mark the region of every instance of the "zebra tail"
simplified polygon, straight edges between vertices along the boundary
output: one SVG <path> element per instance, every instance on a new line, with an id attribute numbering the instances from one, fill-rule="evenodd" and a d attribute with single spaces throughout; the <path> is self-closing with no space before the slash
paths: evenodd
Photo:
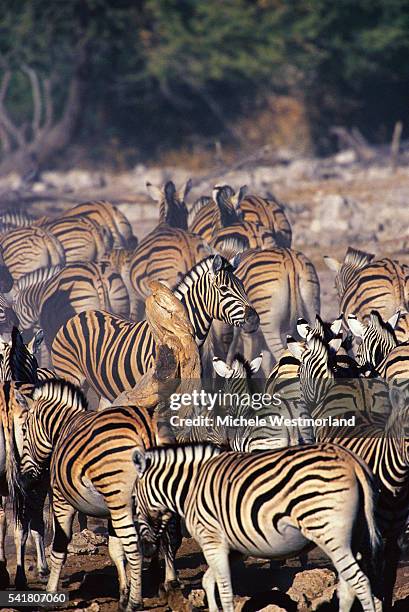
<path id="1" fill-rule="evenodd" d="M 19 474 L 18 457 L 14 428 L 14 421 L 12 412 L 7 414 L 5 410 L 2 410 L 2 423 L 5 441 L 6 459 L 6 476 L 8 492 L 8 496 L 11 501 L 13 510 L 13 516 L 16 524 L 22 516 L 24 507 L 24 492 L 20 484 Z"/>
<path id="2" fill-rule="evenodd" d="M 376 510 L 375 510 L 377 498 L 375 478 L 369 470 L 366 465 L 359 461 L 356 466 L 355 471 L 360 486 L 364 501 L 364 512 L 368 531 L 372 560 L 376 562 L 377 557 L 382 545 L 382 538 L 376 522 Z"/>

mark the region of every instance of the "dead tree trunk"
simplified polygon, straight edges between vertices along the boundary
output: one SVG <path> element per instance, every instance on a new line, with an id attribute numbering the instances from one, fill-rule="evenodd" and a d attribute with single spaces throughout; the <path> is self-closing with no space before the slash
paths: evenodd
<path id="1" fill-rule="evenodd" d="M 81 103 L 84 86 L 83 72 L 86 59 L 85 45 L 81 45 L 76 54 L 74 71 L 68 86 L 66 98 L 62 112 L 56 119 L 53 98 L 53 89 L 56 79 L 55 74 L 43 79 L 31 66 L 22 65 L 20 69 L 26 76 L 31 88 L 33 109 L 31 123 L 18 126 L 11 117 L 6 107 L 6 100 L 12 74 L 10 69 L 4 69 L 0 87 L 0 138 L 2 153 L 0 164 L 0 176 L 13 172 L 24 175 L 37 171 L 57 152 L 64 149 L 70 141 L 81 111 Z"/>

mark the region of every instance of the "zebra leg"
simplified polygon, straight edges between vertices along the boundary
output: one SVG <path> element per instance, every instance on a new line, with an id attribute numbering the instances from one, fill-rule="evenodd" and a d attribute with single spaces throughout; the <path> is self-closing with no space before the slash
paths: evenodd
<path id="1" fill-rule="evenodd" d="M 230 573 L 228 550 L 221 544 L 216 544 L 210 547 L 207 543 L 202 547 L 203 553 L 216 581 L 222 606 L 223 612 L 234 612 L 233 595 Z M 209 603 L 209 612 L 217 612 L 218 607 L 211 609 Z M 209 574 L 206 581 L 211 584 L 211 575 Z M 213 601 L 214 599 L 214 588 L 213 590 Z"/>
<path id="2" fill-rule="evenodd" d="M 218 607 L 216 602 L 215 593 L 216 581 L 212 569 L 209 567 L 206 571 L 202 579 L 202 584 L 206 594 L 208 605 L 209 612 L 218 612 Z"/>
<path id="3" fill-rule="evenodd" d="M 132 612 L 143 609 L 142 592 L 142 556 L 139 551 L 137 530 L 133 519 L 132 508 L 131 506 L 127 509 L 122 506 L 119 510 L 110 508 L 111 518 L 113 530 L 117 537 L 120 538 L 125 556 L 130 568 L 130 588 L 128 604 L 126 608 L 126 612 Z"/>
<path id="4" fill-rule="evenodd" d="M 49 483 L 47 482 L 38 490 L 37 490 L 29 509 L 30 523 L 29 523 L 31 534 L 35 542 L 37 559 L 37 570 L 39 578 L 43 579 L 49 575 L 49 569 L 46 561 L 44 539 L 45 532 L 44 517 L 44 507 L 45 501 L 48 491 L 48 487 Z"/>
<path id="5" fill-rule="evenodd" d="M 108 540 L 108 549 L 110 557 L 117 569 L 119 586 L 119 609 L 125 609 L 128 601 L 129 591 L 125 565 L 125 556 L 122 544 L 121 539 L 116 536 L 110 520 L 109 519 L 108 524 L 109 539 Z"/>
<path id="6" fill-rule="evenodd" d="M 7 529 L 7 522 L 6 513 L 4 507 L 4 498 L 0 496 L 0 590 L 8 588 L 10 584 L 10 578 L 9 574 L 7 570 L 7 562 L 5 554 L 5 540 Z"/>
<path id="7" fill-rule="evenodd" d="M 183 585 L 178 578 L 175 566 L 175 558 L 182 541 L 181 522 L 179 517 L 174 515 L 169 522 L 163 536 L 162 545 L 164 553 L 165 567 L 165 582 L 164 586 L 166 592 L 175 589 L 182 588 Z"/>
<path id="8" fill-rule="evenodd" d="M 75 514 L 75 509 L 62 498 L 56 490 L 53 490 L 53 504 L 54 526 L 54 534 L 50 559 L 51 565 L 51 570 L 49 579 L 47 585 L 47 592 L 56 592 L 58 589 L 58 584 L 62 568 L 67 555 L 67 548 L 72 536 L 72 527 Z"/>
<path id="9" fill-rule="evenodd" d="M 352 593 L 358 598 L 362 606 L 364 612 L 375 612 L 375 606 L 369 579 L 360 568 L 350 548 L 342 547 L 337 547 L 336 552 L 333 552 L 321 543 L 317 543 L 320 547 L 330 558 L 339 575 L 340 585 L 339 596 L 340 612 L 349 612 L 353 602 Z"/>
<path id="10" fill-rule="evenodd" d="M 25 548 L 28 535 L 28 520 L 25 516 L 20 520 L 18 520 L 14 530 L 14 539 L 16 551 L 16 571 L 14 584 L 17 590 L 23 590 L 27 588 L 27 579 L 26 579 L 24 563 L 25 559 Z"/>

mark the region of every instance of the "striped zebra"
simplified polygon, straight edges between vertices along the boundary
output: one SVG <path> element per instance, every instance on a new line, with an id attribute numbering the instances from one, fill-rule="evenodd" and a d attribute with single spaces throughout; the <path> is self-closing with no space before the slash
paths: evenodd
<path id="1" fill-rule="evenodd" d="M 138 548 L 138 536 L 133 516 L 133 493 L 137 475 L 133 459 L 135 451 L 151 447 L 155 441 L 152 423 L 147 411 L 135 406 L 119 406 L 107 408 L 99 413 L 88 412 L 86 400 L 79 390 L 68 383 L 56 380 L 43 383 L 35 388 L 32 401 L 28 402 L 30 409 L 25 425 L 25 434 L 21 464 L 22 477 L 26 488 L 40 479 L 49 466 L 52 495 L 52 508 L 54 520 L 54 535 L 50 560 L 51 572 L 47 586 L 49 592 L 57 591 L 60 574 L 67 554 L 67 547 L 71 539 L 73 519 L 76 511 L 90 515 L 109 519 L 109 552 L 118 572 L 120 592 L 120 610 L 134 610 L 142 608 L 141 584 L 142 560 Z M 168 584 L 176 580 L 172 559 L 166 559 L 166 577 Z M 125 559 L 130 569 L 130 589 L 128 602 L 128 587 L 125 569 Z"/>
<path id="2" fill-rule="evenodd" d="M 161 189 L 147 181 L 146 185 L 147 191 L 151 198 L 159 203 L 159 224 L 164 223 L 170 226 L 186 230 L 188 229 L 188 212 L 186 204 L 186 199 L 192 187 L 192 180 L 188 179 L 181 187 L 178 191 L 172 181 L 167 181 Z"/>
<path id="3" fill-rule="evenodd" d="M 274 196 L 270 195 L 266 198 L 245 194 L 245 186 L 240 188 L 239 192 L 234 197 L 231 208 L 235 210 L 240 219 L 251 224 L 261 226 L 273 232 L 274 239 L 277 246 L 287 248 L 291 247 L 292 234 L 290 225 L 284 211 L 283 206 Z M 215 217 L 218 213 L 216 202 L 213 197 L 202 196 L 194 204 L 189 212 L 189 227 L 192 232 L 200 234 L 209 242 L 213 239 L 214 221 Z"/>
<path id="4" fill-rule="evenodd" d="M 376 563 L 379 557 L 380 540 L 374 517 L 375 484 L 367 467 L 351 453 L 333 444 L 316 444 L 256 453 L 220 452 L 219 448 L 209 445 L 193 445 L 156 448 L 146 451 L 136 450 L 134 457 L 139 476 L 136 487 L 139 530 L 144 554 L 149 557 L 156 549 L 158 536 L 173 512 L 184 518 L 188 530 L 201 547 L 208 566 L 202 581 L 207 596 L 209 612 L 217 612 L 215 589 L 217 585 L 223 612 L 234 612 L 228 553 L 236 551 L 241 554 L 265 558 L 285 558 L 299 553 L 310 543 L 317 545 L 331 560 L 339 576 L 338 593 L 341 611 L 348 612 L 356 596 L 366 612 L 380 610 Z M 163 513 L 162 524 L 157 533 L 152 526 L 152 518 Z M 359 552 L 362 559 L 358 565 Z"/>
<path id="5" fill-rule="evenodd" d="M 121 276 L 107 261 L 102 262 L 91 262 L 67 266 L 46 283 L 39 304 L 39 323 L 44 332 L 45 342 L 49 351 L 59 328 L 77 313 L 93 309 L 101 309 L 109 311 L 123 317 L 128 317 L 130 308 L 128 292 Z"/>
<path id="6" fill-rule="evenodd" d="M 15 523 L 14 538 L 16 549 L 16 572 L 14 582 L 16 589 L 27 589 L 27 583 L 24 564 L 25 547 L 29 531 L 30 530 L 35 542 L 37 557 L 37 571 L 40 579 L 44 579 L 49 573 L 45 555 L 44 538 L 44 523 L 42 510 L 46 492 L 43 488 L 38 487 L 29 498 L 25 496 L 19 484 L 18 471 L 18 466 L 22 451 L 24 422 L 26 413 L 26 396 L 32 393 L 33 386 L 15 382 L 8 381 L 0 383 L 0 525 L 0 589 L 6 589 L 9 585 L 10 579 L 7 567 L 5 540 L 7 529 L 7 520 L 5 506 L 6 497 L 11 499 Z"/>
<path id="7" fill-rule="evenodd" d="M 34 329 L 38 325 L 39 321 L 41 300 L 48 281 L 63 269 L 63 265 L 59 264 L 51 267 L 39 268 L 21 277 L 16 283 L 13 289 L 14 301 L 14 309 L 18 318 L 19 324 L 19 329 L 26 330 Z"/>
<path id="8" fill-rule="evenodd" d="M 353 315 L 349 315 L 348 324 L 353 333 L 361 340 L 357 353 L 357 360 L 368 375 L 379 376 L 385 379 L 389 385 L 396 385 L 409 388 L 409 341 L 399 343 L 396 332 L 400 319 L 400 312 L 396 313 L 392 318 L 385 322 L 376 310 L 370 314 L 369 324 L 362 323 Z"/>
<path id="9" fill-rule="evenodd" d="M 310 417 L 309 413 L 302 404 L 291 403 L 277 392 L 267 395 L 259 385 L 250 384 L 256 382 L 253 377 L 261 365 L 262 355 L 249 362 L 241 355 L 237 354 L 230 366 L 221 359 L 214 356 L 213 365 L 218 375 L 225 379 L 222 394 L 223 399 L 232 399 L 227 411 L 224 407 L 218 412 L 227 422 L 225 437 L 231 450 L 246 452 L 251 452 L 259 450 L 270 450 L 314 442 L 314 436 L 311 425 L 305 424 Z"/>
<path id="10" fill-rule="evenodd" d="M 210 242 L 211 246 L 218 251 L 223 251 L 227 242 L 232 241 L 238 242 L 241 246 L 241 250 L 254 249 L 258 248 L 262 249 L 274 247 L 276 245 L 273 233 L 270 229 L 263 226 L 258 223 L 253 223 L 243 220 L 241 212 L 233 205 L 234 192 L 230 186 L 216 186 L 213 192 L 213 199 L 218 207 L 219 213 L 214 215 L 212 236 Z M 242 198 L 243 186 L 237 198 L 238 206 Z"/>
<path id="11" fill-rule="evenodd" d="M 132 388 L 153 365 L 156 353 L 155 342 L 147 321 L 135 323 L 105 312 L 91 310 L 76 315 L 60 328 L 52 345 L 52 361 L 57 375 L 81 386 L 86 380 L 101 397 L 112 400 L 124 391 Z M 184 277 L 173 292 L 185 307 L 194 329 L 196 342 L 199 347 L 204 343 L 213 319 L 218 319 L 235 326 L 250 330 L 258 327 L 258 315 L 249 302 L 241 282 L 235 275 L 233 266 L 225 259 L 219 255 L 210 257 L 195 265 Z"/>
<path id="12" fill-rule="evenodd" d="M 261 225 L 273 231 L 274 238 L 277 246 L 290 249 L 292 240 L 292 232 L 290 224 L 287 218 L 283 204 L 270 193 L 266 198 L 252 195 L 247 195 L 240 203 L 239 207 L 244 221 Z"/>
<path id="13" fill-rule="evenodd" d="M 4 335 L 11 332 L 12 328 L 19 325 L 19 318 L 15 310 L 15 306 L 10 303 L 8 299 L 0 293 L 0 334 Z"/>
<path id="14" fill-rule="evenodd" d="M 56 237 L 49 231 L 46 228 L 31 226 L 15 229 L 0 237 L 0 245 L 2 252 L 3 260 L 14 281 L 31 272 L 36 269 L 58 265 L 65 265 L 65 253 L 62 245 Z"/>
<path id="15" fill-rule="evenodd" d="M 28 213 L 24 210 L 18 210 L 13 208 L 0 212 L 0 233 L 2 233 L 18 227 L 27 227 L 32 225 L 36 220 L 36 218 Z"/>
<path id="16" fill-rule="evenodd" d="M 193 205 L 189 212 L 188 221 L 190 231 L 201 236 L 209 243 L 214 236 L 215 227 L 220 228 L 236 221 L 238 217 L 236 209 L 240 201 L 245 195 L 248 186 L 242 186 L 237 193 L 228 185 L 215 185 L 213 192 L 212 197 L 200 197 Z"/>
<path id="17" fill-rule="evenodd" d="M 390 392 L 391 412 L 377 415 L 357 409 L 351 411 L 348 407 L 349 399 L 353 393 L 352 381 L 348 381 L 348 385 L 342 386 L 335 384 L 330 352 L 325 342 L 315 337 L 303 351 L 300 362 L 299 375 L 303 398 L 310 410 L 313 419 L 324 419 L 333 414 L 342 417 L 354 415 L 355 427 L 328 425 L 316 429 L 317 440 L 321 442 L 330 440 L 348 449 L 365 461 L 379 481 L 380 491 L 377 510 L 379 517 L 379 524 L 385 543 L 385 608 L 390 610 L 400 552 L 399 540 L 405 529 L 409 516 L 409 438 L 408 434 L 409 410 L 406 394 L 393 387 Z"/>
<path id="18" fill-rule="evenodd" d="M 340 310 L 347 316 L 352 313 L 363 320 L 369 318 L 371 311 L 376 309 L 385 321 L 393 316 L 397 310 L 407 311 L 409 304 L 409 267 L 389 258 L 374 259 L 374 255 L 349 247 L 342 263 L 332 258 L 325 257 L 325 262 L 330 269 L 336 272 L 335 282 L 340 302 Z"/>
<path id="19" fill-rule="evenodd" d="M 6 293 L 10 292 L 13 286 L 13 278 L 7 266 L 4 261 L 3 254 L 3 250 L 0 244 L 0 293 Z"/>
<path id="20" fill-rule="evenodd" d="M 248 296 L 260 316 L 260 331 L 256 334 L 239 333 L 235 330 L 235 337 L 230 346 L 229 358 L 237 352 L 242 352 L 247 359 L 263 350 L 269 358 L 263 359 L 263 370 L 267 376 L 271 370 L 273 362 L 279 359 L 285 347 L 287 334 L 294 334 L 299 316 L 311 321 L 320 310 L 320 286 L 316 271 L 311 261 L 301 252 L 290 249 L 275 248 L 261 251 L 251 249 L 240 255 L 236 273 L 243 283 Z M 243 350 L 240 350 L 239 340 L 243 341 Z"/>
<path id="21" fill-rule="evenodd" d="M 124 214 L 120 211 L 118 207 L 106 201 L 89 201 L 77 205 L 63 213 L 59 218 L 71 218 L 75 219 L 82 218 L 87 218 L 92 220 L 99 227 L 111 232 L 114 248 L 120 248 L 135 249 L 138 243 L 137 239 L 133 233 L 132 226 Z"/>
<path id="22" fill-rule="evenodd" d="M 184 201 L 175 189 L 174 185 L 170 180 L 156 196 L 160 203 L 160 218 L 157 227 L 144 237 L 134 252 L 129 265 L 129 277 L 135 305 L 131 317 L 138 321 L 143 316 L 145 299 L 150 294 L 149 281 L 158 280 L 173 288 L 184 274 L 185 274 L 197 263 L 209 256 L 212 251 L 206 241 L 201 237 L 187 231 L 187 209 Z"/>
<path id="23" fill-rule="evenodd" d="M 100 261 L 112 250 L 113 244 L 113 237 L 110 229 L 105 226 L 99 226 L 94 218 L 86 217 L 64 217 L 47 223 L 43 228 L 53 234 L 61 244 L 65 253 L 65 259 L 67 264 L 80 263 L 91 261 Z"/>

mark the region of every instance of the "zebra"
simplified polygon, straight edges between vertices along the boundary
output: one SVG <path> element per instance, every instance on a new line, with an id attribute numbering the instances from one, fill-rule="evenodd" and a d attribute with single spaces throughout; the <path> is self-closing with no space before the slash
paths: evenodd
<path id="1" fill-rule="evenodd" d="M 201 547 L 208 566 L 202 581 L 207 596 L 209 612 L 216 612 L 218 608 L 215 597 L 216 584 L 224 612 L 233 612 L 234 607 L 229 565 L 229 552 L 266 558 L 284 558 L 299 553 L 310 543 L 317 545 L 331 560 L 339 576 L 338 593 L 341 611 L 348 612 L 356 596 L 365 611 L 381 610 L 381 603 L 377 594 L 376 563 L 380 548 L 380 539 L 374 516 L 375 483 L 365 464 L 348 451 L 334 444 L 326 443 L 253 453 L 221 452 L 219 448 L 208 444 L 163 447 L 135 451 L 134 460 L 139 476 L 136 484 L 137 516 L 144 555 L 148 557 L 156 550 L 158 538 L 173 512 L 184 518 L 188 530 Z M 160 528 L 156 531 L 152 526 L 152 519 L 159 514 L 163 514 Z M 358 565 L 358 552 L 362 555 Z"/>
<path id="2" fill-rule="evenodd" d="M 310 410 L 313 419 L 324 419 L 333 414 L 338 416 L 353 415 L 355 419 L 355 425 L 353 429 L 347 426 L 328 426 L 316 428 L 315 434 L 319 443 L 330 440 L 348 449 L 365 461 L 379 481 L 380 491 L 378 503 L 379 524 L 385 543 L 385 595 L 384 604 L 387 610 L 391 608 L 393 591 L 400 551 L 398 542 L 405 529 L 409 515 L 409 439 L 408 435 L 409 407 L 405 392 L 394 386 L 389 391 L 391 410 L 383 414 L 374 414 L 367 410 L 361 411 L 358 406 L 353 410 L 349 409 L 350 400 L 354 393 L 353 381 L 349 380 L 347 385 L 334 384 L 331 353 L 323 339 L 313 338 L 303 349 L 300 359 L 299 377 L 303 398 Z M 373 402 L 369 397 L 368 404 Z"/>
<path id="3" fill-rule="evenodd" d="M 46 228 L 34 226 L 17 228 L 0 237 L 0 246 L 2 250 L 3 261 L 14 281 L 16 281 L 26 274 L 40 268 L 58 265 L 65 265 L 65 253 L 62 245 L 56 237 L 49 231 Z"/>
<path id="4" fill-rule="evenodd" d="M 193 185 L 192 180 L 188 179 L 185 184 L 184 183 L 178 191 L 172 181 L 167 181 L 163 187 L 159 188 L 149 182 L 146 183 L 147 192 L 152 199 L 158 202 L 160 206 L 159 211 L 159 224 L 164 223 L 172 227 L 176 227 L 184 230 L 188 230 L 188 212 L 186 204 L 186 199 Z"/>
<path id="5" fill-rule="evenodd" d="M 36 220 L 36 218 L 28 213 L 24 210 L 18 210 L 13 208 L 0 212 L 0 233 L 19 227 L 27 227 L 33 224 Z"/>
<path id="6" fill-rule="evenodd" d="M 44 332 L 46 346 L 50 350 L 53 341 L 58 329 L 77 313 L 90 309 L 103 309 L 124 317 L 128 317 L 130 310 L 129 295 L 124 282 L 119 272 L 112 267 L 108 261 L 98 262 L 78 263 L 67 266 L 47 282 L 41 295 L 41 299 L 34 309 L 39 311 L 39 325 Z"/>
<path id="7" fill-rule="evenodd" d="M 188 272 L 195 264 L 209 256 L 212 251 L 206 241 L 201 237 L 187 231 L 187 210 L 184 200 L 177 192 L 173 183 L 170 181 L 165 184 L 163 191 L 156 188 L 152 194 L 153 186 L 149 184 L 152 195 L 160 200 L 160 210 L 159 223 L 156 228 L 143 238 L 134 252 L 129 264 L 129 279 L 134 301 L 134 307 L 131 314 L 136 321 L 143 317 L 144 310 L 144 301 L 150 293 L 149 282 L 153 280 L 159 280 L 166 283 L 169 287 L 173 288 L 184 274 Z"/>
<path id="8" fill-rule="evenodd" d="M 26 489 L 40 480 L 49 465 L 52 494 L 52 508 L 54 520 L 54 536 L 50 558 L 51 571 L 47 586 L 47 592 L 55 592 L 58 588 L 59 578 L 72 534 L 72 524 L 76 510 L 92 516 L 109 518 L 109 553 L 117 568 L 120 588 L 120 610 L 142 609 L 141 581 L 142 561 L 138 548 L 138 536 L 133 517 L 133 492 L 137 475 L 133 459 L 136 449 L 143 450 L 152 446 L 155 442 L 154 430 L 148 412 L 133 405 L 109 407 L 98 413 L 87 411 L 87 402 L 79 389 L 66 382 L 54 380 L 38 385 L 28 403 L 30 410 L 24 426 L 25 432 L 21 462 L 22 481 Z M 168 585 L 176 580 L 172 559 L 166 559 L 166 578 Z M 130 589 L 128 602 L 128 588 L 125 567 L 125 558 L 130 568 Z"/>
<path id="9" fill-rule="evenodd" d="M 13 326 L 19 326 L 19 318 L 15 310 L 15 304 L 12 305 L 8 299 L 0 293 L 0 334 L 4 335 L 10 333 Z"/>
<path id="10" fill-rule="evenodd" d="M 5 507 L 5 498 L 11 498 L 15 523 L 14 537 L 17 555 L 16 562 L 16 572 L 14 582 L 16 589 L 27 589 L 27 582 L 24 564 L 25 547 L 29 529 L 35 541 L 37 557 L 37 572 L 41 580 L 48 576 L 49 572 L 45 556 L 44 537 L 44 523 L 42 510 L 46 492 L 40 488 L 34 491 L 31 497 L 26 497 L 19 484 L 18 471 L 18 463 L 22 452 L 24 423 L 26 414 L 26 396 L 32 394 L 33 385 L 12 381 L 8 381 L 0 383 L 0 493 L 0 590 L 8 587 L 10 582 L 5 551 L 5 539 L 7 528 L 7 523 Z"/>
<path id="11" fill-rule="evenodd" d="M 66 264 L 81 263 L 89 261 L 100 261 L 112 250 L 113 242 L 113 237 L 111 231 L 104 226 L 99 226 L 94 218 L 84 217 L 63 217 L 49 222 L 43 227 L 57 238 L 64 248 Z"/>
<path id="12" fill-rule="evenodd" d="M 188 221 L 190 231 L 203 237 L 207 242 L 211 241 L 214 235 L 215 227 L 225 226 L 237 220 L 237 214 L 236 209 L 241 199 L 244 197 L 248 187 L 244 184 L 237 193 L 228 185 L 215 185 L 213 192 L 212 197 L 202 196 L 194 203 L 189 212 Z M 215 197 L 218 196 L 219 201 L 217 203 Z"/>
<path id="13" fill-rule="evenodd" d="M 270 194 L 266 198 L 252 195 L 246 195 L 239 204 L 239 208 L 243 217 L 243 221 L 261 225 L 273 231 L 274 238 L 277 246 L 290 249 L 292 240 L 292 232 L 290 224 L 285 213 L 284 206 L 274 195 Z"/>
<path id="14" fill-rule="evenodd" d="M 373 311 L 370 316 L 370 322 L 366 325 L 361 322 L 353 315 L 349 315 L 348 324 L 355 336 L 362 339 L 357 351 L 357 358 L 367 375 L 378 376 L 385 379 L 389 385 L 397 385 L 401 387 L 409 387 L 409 341 L 399 343 L 396 332 L 400 319 L 399 311 L 386 322 L 382 318 L 377 311 Z"/>
<path id="15" fill-rule="evenodd" d="M 279 448 L 301 444 L 314 443 L 314 437 L 312 428 L 308 423 L 310 415 L 303 405 L 291 403 L 277 392 L 270 395 L 260 391 L 260 385 L 251 385 L 255 382 L 253 376 L 260 368 L 262 360 L 262 354 L 249 362 L 243 358 L 242 354 L 237 354 L 230 366 L 218 357 L 213 357 L 213 365 L 218 375 L 225 379 L 222 394 L 222 398 L 231 398 L 231 403 L 227 411 L 227 416 L 236 419 L 243 418 L 243 425 L 235 426 L 227 426 L 226 436 L 231 450 L 249 452 L 260 450 L 273 450 Z M 252 425 L 256 417 L 261 425 Z M 226 410 L 219 410 L 224 417 Z"/>
<path id="16" fill-rule="evenodd" d="M 214 215 L 213 228 L 212 235 L 210 243 L 213 248 L 220 251 L 224 249 L 225 243 L 231 240 L 238 241 L 242 246 L 242 250 L 260 248 L 262 249 L 276 246 L 276 244 L 273 233 L 270 229 L 263 226 L 258 223 L 253 223 L 243 220 L 241 213 L 236 209 L 231 200 L 234 196 L 234 192 L 230 186 L 216 186 L 213 192 L 213 198 L 216 203 L 220 213 Z M 243 186 L 237 198 L 238 206 L 244 194 Z"/>
<path id="17" fill-rule="evenodd" d="M 377 310 L 384 320 L 394 315 L 397 310 L 406 311 L 409 303 L 409 267 L 389 258 L 374 259 L 374 255 L 349 247 L 342 263 L 330 257 L 324 257 L 325 262 L 330 269 L 336 272 L 335 283 L 340 302 L 340 310 L 347 316 L 352 313 L 363 320 L 368 319 L 372 310 Z"/>
<path id="18" fill-rule="evenodd" d="M 52 361 L 56 374 L 80 386 L 87 381 L 101 397 L 110 401 L 124 391 L 132 388 L 149 369 L 153 365 L 156 353 L 155 341 L 147 321 L 135 323 L 102 311 L 89 310 L 73 317 L 59 329 L 52 344 Z M 241 281 L 236 277 L 233 265 L 219 255 L 214 255 L 198 263 L 187 273 L 174 290 L 174 294 L 186 308 L 188 316 L 193 326 L 197 345 L 202 347 L 214 318 L 235 326 L 250 330 L 257 328 L 259 320 L 256 312 L 248 300 Z"/>
<path id="19" fill-rule="evenodd" d="M 19 321 L 18 327 L 23 330 L 35 329 L 39 322 L 40 310 L 41 301 L 48 281 L 63 269 L 63 265 L 59 264 L 51 267 L 39 268 L 21 277 L 16 283 L 13 289 L 14 301 L 13 306 Z"/>
<path id="20" fill-rule="evenodd" d="M 260 316 L 260 331 L 256 334 L 240 333 L 236 330 L 229 349 L 228 358 L 240 350 L 247 359 L 264 350 L 267 356 L 263 361 L 263 370 L 267 376 L 271 370 L 273 360 L 277 361 L 283 352 L 287 333 L 295 333 L 298 317 L 302 316 L 309 320 L 313 320 L 316 313 L 320 313 L 320 289 L 319 280 L 313 264 L 303 253 L 290 249 L 275 248 L 262 250 L 250 250 L 240 254 L 236 274 L 242 281 L 249 298 Z M 243 344 L 243 351 L 239 347 L 239 339 Z"/>
<path id="21" fill-rule="evenodd" d="M 394 314 L 389 320 L 385 322 L 377 310 L 373 310 L 370 314 L 368 323 L 360 322 L 356 315 L 350 314 L 347 318 L 347 324 L 354 336 L 362 340 L 356 352 L 356 357 L 359 364 L 367 374 L 378 372 L 384 378 L 384 369 L 382 365 L 385 359 L 394 348 L 398 346 L 398 341 L 394 331 L 397 325 L 400 315 L 399 311 Z"/>
<path id="22" fill-rule="evenodd" d="M 98 227 L 108 229 L 112 236 L 113 244 L 113 248 L 121 248 L 132 249 L 136 248 L 138 241 L 134 234 L 130 223 L 124 214 L 120 211 L 118 207 L 106 201 L 89 201 L 77 205 L 63 213 L 59 218 L 88 218 L 95 222 Z"/>

